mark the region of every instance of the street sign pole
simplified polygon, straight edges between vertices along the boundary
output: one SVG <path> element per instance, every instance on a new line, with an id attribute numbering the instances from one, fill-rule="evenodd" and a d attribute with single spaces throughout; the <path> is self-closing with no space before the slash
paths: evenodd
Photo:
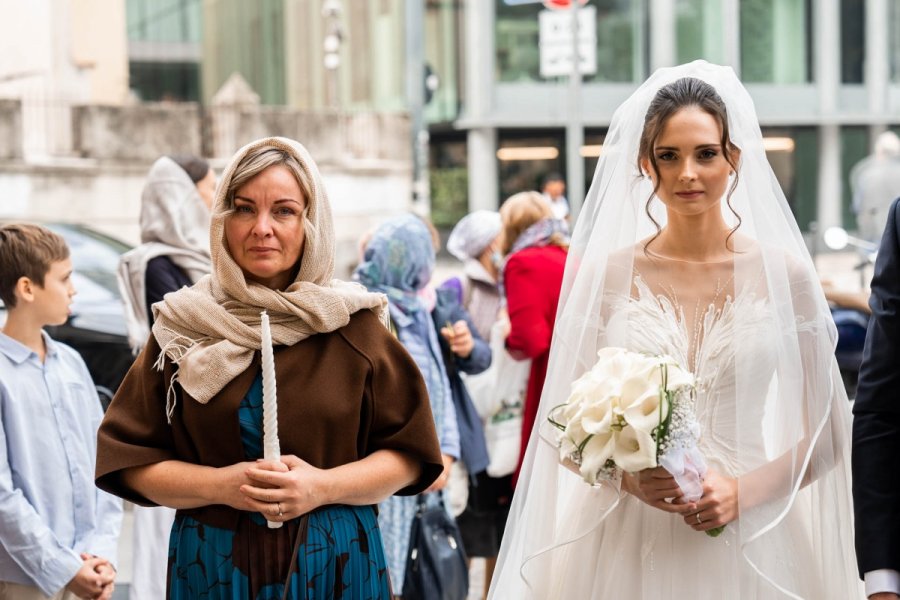
<path id="1" fill-rule="evenodd" d="M 584 159 L 581 155 L 584 137 L 581 108 L 581 94 L 582 82 L 580 68 L 581 63 L 579 49 L 579 21 L 578 16 L 579 2 L 572 1 L 569 8 L 571 16 L 572 38 L 572 50 L 571 71 L 569 75 L 568 90 L 568 118 L 566 128 L 566 155 L 567 159 L 566 172 L 567 196 L 570 205 L 571 221 L 573 225 L 579 213 L 584 199 Z"/>

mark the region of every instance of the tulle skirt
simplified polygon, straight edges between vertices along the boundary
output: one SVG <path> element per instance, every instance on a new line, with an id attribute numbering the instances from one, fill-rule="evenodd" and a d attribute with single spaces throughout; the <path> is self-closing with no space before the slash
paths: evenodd
<path id="1" fill-rule="evenodd" d="M 663 512 L 647 505 L 630 495 L 624 495 L 619 503 L 597 528 L 577 541 L 562 546 L 526 564 L 525 574 L 532 586 L 530 590 L 522 583 L 518 568 L 511 567 L 496 576 L 491 592 L 493 598 L 572 598 L 602 600 L 625 598 L 647 600 L 676 599 L 701 600 L 711 598 L 735 600 L 761 600 L 793 598 L 819 599 L 845 597 L 844 591 L 834 596 L 835 588 L 847 589 L 848 582 L 842 580 L 834 589 L 830 584 L 827 570 L 818 560 L 804 520 L 810 517 L 793 508 L 780 524 L 754 542 L 752 551 L 746 557 L 740 545 L 740 521 L 731 522 L 720 536 L 714 538 L 690 528 L 680 516 Z"/>

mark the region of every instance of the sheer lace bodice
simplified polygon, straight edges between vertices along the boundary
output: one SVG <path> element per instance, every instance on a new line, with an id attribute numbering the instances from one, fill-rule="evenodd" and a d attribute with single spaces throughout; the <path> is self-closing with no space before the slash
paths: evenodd
<path id="1" fill-rule="evenodd" d="M 771 380 L 775 370 L 775 354 L 766 346 L 771 337 L 766 331 L 772 329 L 772 321 L 765 301 L 747 287 L 734 297 L 729 294 L 723 296 L 718 304 L 710 304 L 690 318 L 685 318 L 685 307 L 668 295 L 654 293 L 641 276 L 637 275 L 634 280 L 635 296 L 619 298 L 608 324 L 609 345 L 654 354 L 667 354 L 692 370 L 697 380 L 698 393 L 696 410 L 702 429 L 700 448 L 709 462 L 732 476 L 736 476 L 765 460 L 766 452 L 761 427 L 743 423 L 739 432 L 736 421 L 735 363 L 737 348 L 741 345 L 741 360 L 751 360 L 751 373 L 762 381 Z M 743 454 L 743 465 L 737 460 L 736 443 L 739 434 L 743 448 L 752 447 L 755 451 Z M 752 415 L 758 424 L 765 418 L 765 405 L 761 397 L 756 410 Z M 754 439 L 747 439 L 748 432 L 754 432 Z M 745 417 L 749 414 L 745 409 L 741 414 Z"/>

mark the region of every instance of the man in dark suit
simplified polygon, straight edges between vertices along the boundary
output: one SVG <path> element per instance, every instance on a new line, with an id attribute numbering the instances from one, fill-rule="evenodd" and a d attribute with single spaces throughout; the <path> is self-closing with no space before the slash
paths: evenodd
<path id="1" fill-rule="evenodd" d="M 879 600 L 900 598 L 900 470 L 897 465 L 900 460 L 900 198 L 891 205 L 875 266 L 870 303 L 872 309 L 854 409 L 852 464 L 857 557 L 860 574 L 865 579 L 867 597 Z"/>

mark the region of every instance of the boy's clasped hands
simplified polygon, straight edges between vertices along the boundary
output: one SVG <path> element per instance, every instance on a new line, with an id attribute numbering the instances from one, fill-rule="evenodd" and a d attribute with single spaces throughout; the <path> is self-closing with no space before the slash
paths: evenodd
<path id="1" fill-rule="evenodd" d="M 114 591 L 116 571 L 110 562 L 106 559 L 82 552 L 80 556 L 83 562 L 82 566 L 65 588 L 80 598 L 92 600 L 107 600 L 111 599 Z"/>

